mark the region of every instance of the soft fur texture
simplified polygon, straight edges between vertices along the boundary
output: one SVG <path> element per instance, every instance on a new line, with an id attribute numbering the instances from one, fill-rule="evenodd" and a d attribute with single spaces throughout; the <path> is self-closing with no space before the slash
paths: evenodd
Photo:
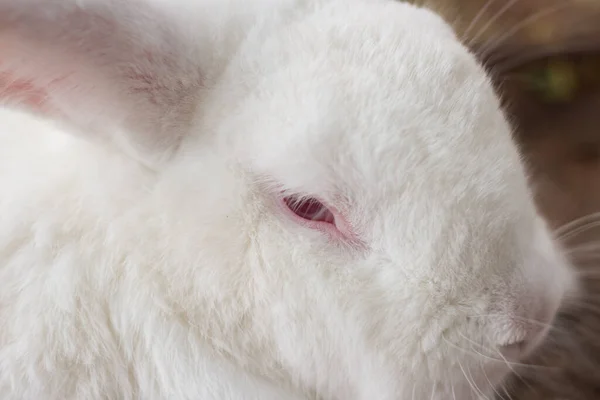
<path id="1" fill-rule="evenodd" d="M 509 370 L 504 360 L 517 360 L 523 353 L 517 345 L 524 340 L 529 351 L 541 340 L 564 296 L 576 287 L 569 267 L 537 214 L 510 130 L 486 75 L 443 20 L 430 11 L 387 0 L 77 0 L 0 0 L 0 68 L 6 82 L 25 81 L 48 95 L 36 117 L 11 92 L 0 115 L 0 388 L 2 400 L 147 399 L 329 399 L 341 400 L 470 399 L 488 396 Z M 278 205 L 281 193 L 317 196 L 343 213 L 353 237 L 334 236 L 299 224 Z M 465 350 L 477 343 L 479 355 Z"/>

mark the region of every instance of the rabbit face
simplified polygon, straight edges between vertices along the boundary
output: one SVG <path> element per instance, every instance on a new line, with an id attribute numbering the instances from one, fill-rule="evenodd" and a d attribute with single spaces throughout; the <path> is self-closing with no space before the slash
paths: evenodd
<path id="1" fill-rule="evenodd" d="M 248 298 L 260 293 L 260 314 L 269 328 L 268 341 L 274 349 L 268 363 L 283 368 L 290 376 L 327 397 L 353 398 L 359 394 L 380 393 L 382 398 L 423 398 L 434 393 L 434 398 L 468 398 L 479 390 L 489 394 L 510 369 L 507 363 L 519 360 L 542 340 L 564 296 L 574 286 L 569 266 L 535 210 L 520 157 L 511 138 L 511 132 L 484 72 L 442 21 L 427 11 L 391 3 L 346 6 L 333 2 L 305 18 L 249 37 L 216 88 L 214 100 L 197 115 L 198 132 L 213 132 L 213 139 L 193 138 L 184 144 L 192 155 L 210 146 L 222 167 L 193 166 L 190 170 L 210 170 L 214 181 L 230 182 L 232 203 L 219 196 L 215 203 L 205 207 L 217 220 L 213 229 L 231 225 L 225 237 L 238 239 L 239 251 L 230 251 L 239 270 L 251 269 L 243 281 L 252 283 Z M 228 178 L 215 178 L 212 174 L 220 168 Z M 179 177 L 184 166 L 176 163 Z"/>
<path id="2" fill-rule="evenodd" d="M 140 195 L 138 218 L 115 231 L 119 241 L 141 241 L 132 267 L 150 265 L 157 271 L 151 296 L 183 319 L 199 341 L 186 344 L 190 353 L 206 345 L 241 368 L 308 395 L 339 399 L 474 398 L 491 393 L 509 370 L 508 364 L 534 349 L 543 337 L 564 297 L 575 285 L 568 264 L 536 211 L 517 149 L 492 88 L 483 70 L 441 19 L 429 11 L 389 1 L 324 1 L 271 3 L 249 18 L 222 5 L 206 32 L 193 33 L 209 20 L 203 13 L 178 12 L 179 24 L 157 25 L 158 16 L 134 10 L 141 2 L 64 6 L 46 3 L 55 13 L 36 13 L 35 0 L 18 3 L 0 0 L 0 21 L 13 30 L 17 45 L 5 51 L 9 59 L 48 57 L 47 73 L 27 76 L 49 92 L 49 104 L 78 129 L 131 156 L 131 166 L 142 163 L 151 169 L 142 180 L 129 182 L 125 187 L 152 187 L 151 196 Z M 65 58 L 23 50 L 47 42 L 90 63 L 65 69 Z M 72 36 L 54 30 L 70 22 L 101 28 L 102 35 Z M 66 85 L 89 87 L 91 94 L 81 97 L 81 91 L 47 90 Z M 10 72 L 28 74 L 28 64 Z M 146 313 L 153 314 L 159 306 L 150 302 Z M 86 53 L 88 38 L 98 51 Z M 118 248 L 127 259 L 127 245 Z"/>

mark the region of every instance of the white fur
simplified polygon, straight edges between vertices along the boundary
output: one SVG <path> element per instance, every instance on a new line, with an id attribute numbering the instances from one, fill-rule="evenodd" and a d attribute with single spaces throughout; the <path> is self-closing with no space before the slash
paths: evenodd
<path id="1" fill-rule="evenodd" d="M 486 398 L 509 370 L 499 354 L 526 337 L 535 342 L 544 338 L 535 319 L 547 324 L 574 283 L 570 269 L 535 210 L 519 155 L 494 93 L 482 69 L 439 17 L 415 6 L 383 0 L 230 1 L 204 0 L 0 0 L 0 69 L 48 88 L 51 110 L 44 118 L 6 105 L 0 114 L 0 397 L 5 400 L 146 399 L 269 399 L 382 400 Z M 297 224 L 275 205 L 280 191 L 320 196 L 345 212 L 361 244 L 347 243 Z"/>

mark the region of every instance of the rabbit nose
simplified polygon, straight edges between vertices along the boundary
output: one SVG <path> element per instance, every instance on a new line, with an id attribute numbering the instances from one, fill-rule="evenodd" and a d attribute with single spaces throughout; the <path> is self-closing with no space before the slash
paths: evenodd
<path id="1" fill-rule="evenodd" d="M 521 324 L 516 324 L 518 327 L 511 329 L 514 336 L 508 340 L 504 340 L 498 343 L 498 347 L 502 355 L 510 359 L 517 359 L 530 353 L 542 340 L 545 336 L 547 329 L 540 325 L 536 326 L 530 324 L 524 329 Z"/>
<path id="2" fill-rule="evenodd" d="M 529 330 L 525 335 L 523 339 L 515 339 L 515 341 L 511 341 L 500 345 L 499 348 L 500 352 L 506 357 L 512 359 L 518 358 L 525 354 L 529 354 L 536 346 L 541 340 L 544 335 L 544 329 L 540 327 L 538 328 Z"/>
<path id="3" fill-rule="evenodd" d="M 497 345 L 502 354 L 509 358 L 519 358 L 532 352 L 543 340 L 546 336 L 549 330 L 555 315 L 555 310 L 551 307 L 544 304 L 536 304 L 534 307 L 534 312 L 523 312 L 524 307 L 520 307 L 520 311 L 508 316 L 501 324 L 505 327 L 504 331 L 499 335 Z"/>

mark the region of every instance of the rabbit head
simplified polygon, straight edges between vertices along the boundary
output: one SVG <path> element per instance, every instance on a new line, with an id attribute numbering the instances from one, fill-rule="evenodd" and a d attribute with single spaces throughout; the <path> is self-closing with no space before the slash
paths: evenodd
<path id="1" fill-rule="evenodd" d="M 119 245 L 103 247 L 107 257 L 93 268 L 107 268 L 118 252 L 133 268 L 158 270 L 150 301 L 139 312 L 138 334 L 153 336 L 143 319 L 165 306 L 182 318 L 184 331 L 196 334 L 185 351 L 206 346 L 245 370 L 300 393 L 326 399 L 466 399 L 490 395 L 517 360 L 538 346 L 574 281 L 568 263 L 534 206 L 521 157 L 511 137 L 511 130 L 485 72 L 444 21 L 433 12 L 403 3 L 382 0 L 240 1 L 78 0 L 0 0 L 0 70 L 9 83 L 24 82 L 44 93 L 37 112 L 63 123 L 67 130 L 130 161 L 121 165 L 120 190 L 143 192 L 128 207 L 143 210 L 111 237 Z M 145 168 L 145 179 L 137 181 L 127 168 Z M 95 185 L 110 187 L 114 175 L 105 174 Z M 177 367 L 162 366 L 177 383 Z M 111 204 L 109 189 L 103 203 Z M 168 348 L 157 344 L 155 353 Z"/>

